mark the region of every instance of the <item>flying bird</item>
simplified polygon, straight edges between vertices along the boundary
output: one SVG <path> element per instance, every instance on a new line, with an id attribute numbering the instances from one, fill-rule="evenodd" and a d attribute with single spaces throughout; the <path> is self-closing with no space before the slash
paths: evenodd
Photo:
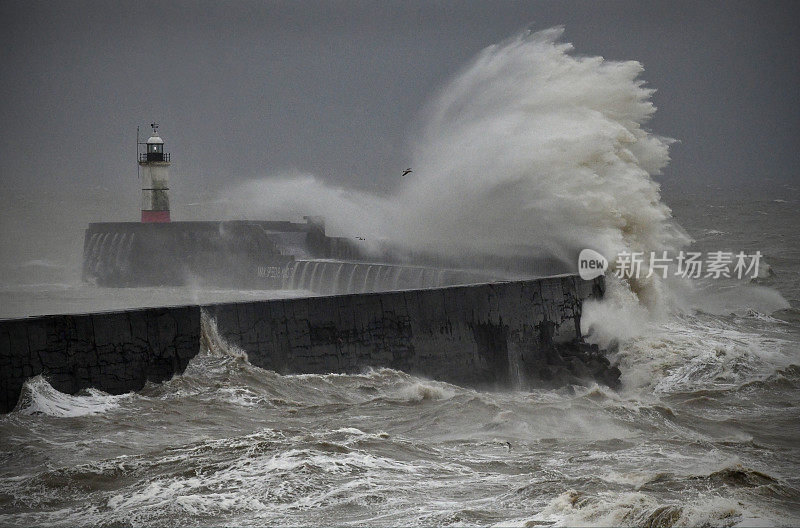
<path id="1" fill-rule="evenodd" d="M 410 173 L 413 172 L 411 168 L 407 168 L 404 172 L 403 170 L 402 176 L 405 176 Z"/>
<path id="2" fill-rule="evenodd" d="M 366 239 L 362 237 L 356 237 L 356 239 L 363 241 Z"/>

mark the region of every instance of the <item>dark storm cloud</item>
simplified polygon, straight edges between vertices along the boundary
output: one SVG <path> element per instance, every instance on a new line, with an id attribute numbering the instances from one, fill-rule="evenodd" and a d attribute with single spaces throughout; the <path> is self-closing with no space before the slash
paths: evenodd
<path id="1" fill-rule="evenodd" d="M 138 203 L 133 156 L 135 126 L 158 119 L 174 159 L 175 184 L 184 189 L 216 190 L 248 178 L 291 168 L 312 172 L 336 184 L 357 186 L 378 192 L 393 186 L 399 170 L 408 166 L 406 142 L 414 117 L 434 90 L 481 49 L 527 27 L 541 29 L 562 23 L 577 53 L 642 61 L 659 110 L 651 126 L 656 132 L 682 140 L 673 150 L 673 162 L 663 177 L 668 187 L 679 182 L 712 182 L 729 188 L 752 182 L 787 182 L 796 178 L 798 161 L 798 40 L 796 3 L 670 2 L 313 2 L 275 3 L 237 2 L 44 2 L 4 2 L 0 8 L 2 55 L 0 152 L 4 188 L 48 188 L 53 193 L 82 186 L 98 186 L 129 193 L 134 214 Z"/>

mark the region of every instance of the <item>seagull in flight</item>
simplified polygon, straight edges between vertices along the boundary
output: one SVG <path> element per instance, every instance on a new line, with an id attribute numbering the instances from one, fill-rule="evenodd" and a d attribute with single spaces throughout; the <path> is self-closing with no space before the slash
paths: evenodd
<path id="1" fill-rule="evenodd" d="M 366 239 L 362 237 L 356 237 L 356 239 L 363 241 Z"/>
<path id="2" fill-rule="evenodd" d="M 411 168 L 407 168 L 404 172 L 403 170 L 402 176 L 406 176 L 408 174 L 413 172 Z"/>

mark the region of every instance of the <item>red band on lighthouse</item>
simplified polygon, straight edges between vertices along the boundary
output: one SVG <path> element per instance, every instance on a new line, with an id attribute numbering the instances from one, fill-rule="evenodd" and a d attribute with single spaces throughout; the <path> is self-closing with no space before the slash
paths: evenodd
<path id="1" fill-rule="evenodd" d="M 141 210 L 141 222 L 146 223 L 165 223 L 170 222 L 170 211 L 153 211 Z"/>

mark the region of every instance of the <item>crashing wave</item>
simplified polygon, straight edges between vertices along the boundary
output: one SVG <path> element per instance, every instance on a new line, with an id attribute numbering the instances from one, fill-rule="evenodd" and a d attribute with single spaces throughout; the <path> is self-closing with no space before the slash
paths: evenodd
<path id="1" fill-rule="evenodd" d="M 14 412 L 25 415 L 44 415 L 63 418 L 86 416 L 101 414 L 119 406 L 119 402 L 125 395 L 114 396 L 92 388 L 86 390 L 84 394 L 71 395 L 60 392 L 51 386 L 41 374 L 27 380 L 23 386 L 19 401 Z"/>

